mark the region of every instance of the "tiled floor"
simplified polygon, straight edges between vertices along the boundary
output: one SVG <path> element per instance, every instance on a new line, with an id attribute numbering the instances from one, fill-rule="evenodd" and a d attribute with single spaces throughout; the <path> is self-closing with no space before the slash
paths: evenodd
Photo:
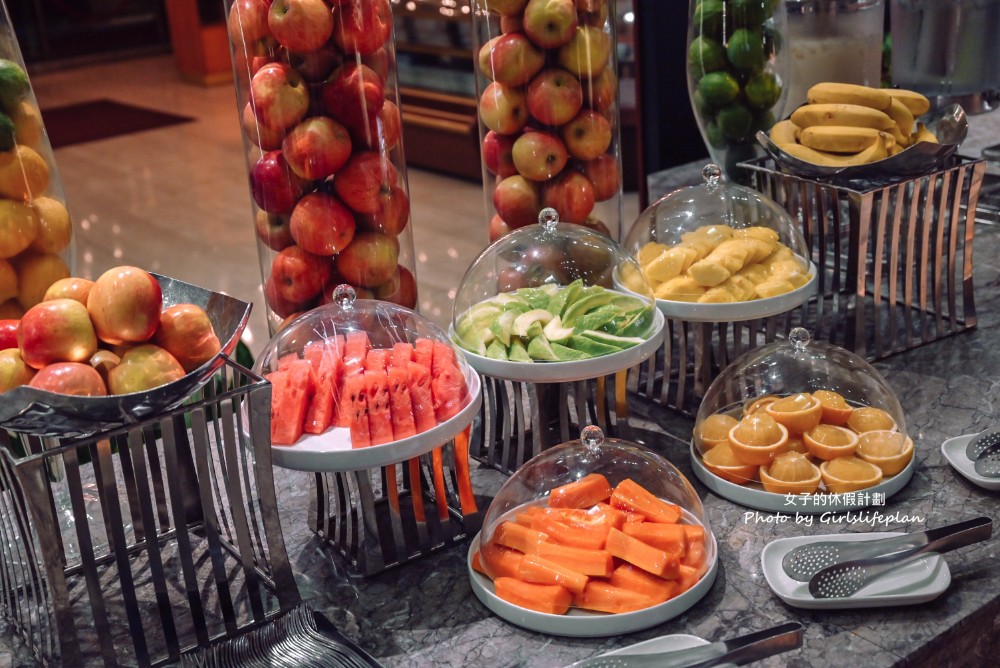
<path id="1" fill-rule="evenodd" d="M 195 122 L 63 148 L 55 152 L 57 165 L 76 224 L 76 274 L 92 278 L 113 265 L 129 263 L 255 302 L 247 338 L 252 348 L 259 351 L 267 337 L 243 146 L 232 85 L 202 87 L 182 82 L 168 55 L 33 75 L 32 82 L 43 116 L 47 107 L 105 98 L 194 117 Z M 421 311 L 442 326 L 451 321 L 451 297 L 467 267 L 488 242 L 482 187 L 476 183 L 458 180 L 415 169 L 408 170 Z M 637 195 L 625 196 L 626 225 L 637 216 Z"/>

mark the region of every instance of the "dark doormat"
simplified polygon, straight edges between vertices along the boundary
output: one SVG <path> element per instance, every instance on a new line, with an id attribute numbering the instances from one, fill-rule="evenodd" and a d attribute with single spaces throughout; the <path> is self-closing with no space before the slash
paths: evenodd
<path id="1" fill-rule="evenodd" d="M 52 148 L 57 148 L 99 140 L 193 121 L 193 118 L 171 114 L 104 99 L 42 110 L 42 116 Z"/>

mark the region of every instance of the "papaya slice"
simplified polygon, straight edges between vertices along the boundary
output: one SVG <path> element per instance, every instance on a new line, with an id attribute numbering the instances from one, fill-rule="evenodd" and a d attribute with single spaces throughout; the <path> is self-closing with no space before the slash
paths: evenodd
<path id="1" fill-rule="evenodd" d="M 683 557 L 686 552 L 687 538 L 684 525 L 666 524 L 660 524 L 649 522 L 627 523 L 621 529 L 626 534 L 656 548 Z"/>
<path id="2" fill-rule="evenodd" d="M 559 585 L 550 585 L 531 583 L 508 577 L 501 577 L 494 580 L 495 592 L 498 597 L 514 605 L 544 613 L 564 615 L 573 601 L 573 594 L 567 589 Z"/>
<path id="3" fill-rule="evenodd" d="M 688 566 L 684 564 L 679 564 L 679 576 L 677 580 L 679 588 L 677 593 L 678 595 L 692 588 L 700 579 L 702 574 L 699 569 Z"/>
<path id="4" fill-rule="evenodd" d="M 488 576 L 517 578 L 519 575 L 520 563 L 524 556 L 522 552 L 494 543 L 487 543 L 482 545 L 477 553 L 484 568 L 483 572 Z"/>
<path id="5" fill-rule="evenodd" d="M 611 555 L 653 574 L 668 579 L 676 579 L 679 574 L 678 568 L 681 563 L 678 554 L 658 549 L 617 529 L 610 529 L 607 540 L 606 549 Z"/>
<path id="6" fill-rule="evenodd" d="M 582 593 L 589 580 L 588 576 L 568 568 L 561 564 L 537 555 L 524 555 L 519 564 L 519 578 L 525 581 L 539 584 L 560 585 L 574 593 Z"/>
<path id="7" fill-rule="evenodd" d="M 570 569 L 589 576 L 608 577 L 612 573 L 614 564 L 611 553 L 605 550 L 599 550 L 571 547 L 549 542 L 543 542 L 538 545 L 536 554 L 550 560 L 557 562 Z"/>
<path id="8" fill-rule="evenodd" d="M 680 587 L 675 580 L 667 580 L 651 574 L 629 563 L 623 563 L 616 568 L 609 579 L 611 585 L 650 596 L 658 603 L 663 602 L 675 596 Z"/>
<path id="9" fill-rule="evenodd" d="M 592 580 L 587 585 L 583 593 L 575 595 L 573 599 L 574 605 L 580 608 L 611 613 L 623 613 L 643 609 L 653 605 L 657 602 L 650 596 L 610 584 L 603 581 Z"/>
<path id="10" fill-rule="evenodd" d="M 598 473 L 592 473 L 576 481 L 550 490 L 548 506 L 566 508 L 587 508 L 606 500 L 611 496 L 611 487 L 606 477 Z"/>
<path id="11" fill-rule="evenodd" d="M 493 537 L 493 541 L 501 545 L 518 550 L 523 553 L 539 553 L 539 547 L 547 541 L 548 537 L 545 533 L 540 532 L 511 521 L 505 521 L 498 526 Z"/>
<path id="12" fill-rule="evenodd" d="M 483 567 L 479 550 L 476 550 L 473 554 L 471 563 L 473 570 L 485 576 L 489 577 Z"/>
<path id="13" fill-rule="evenodd" d="M 641 486 L 630 479 L 625 479 L 617 485 L 611 496 L 611 505 L 620 509 L 645 515 L 648 521 L 660 523 L 676 523 L 680 520 L 681 512 L 679 506 L 663 501 Z"/>
<path id="14" fill-rule="evenodd" d="M 531 517 L 531 528 L 548 535 L 550 540 L 561 545 L 597 550 L 604 549 L 609 527 L 601 522 L 589 525 L 564 523 L 551 516 L 542 514 Z"/>
<path id="15" fill-rule="evenodd" d="M 607 503 L 603 502 L 598 504 L 588 512 L 599 513 L 605 518 L 606 523 L 615 528 L 621 529 L 624 524 L 628 521 L 629 514 L 615 508 Z"/>

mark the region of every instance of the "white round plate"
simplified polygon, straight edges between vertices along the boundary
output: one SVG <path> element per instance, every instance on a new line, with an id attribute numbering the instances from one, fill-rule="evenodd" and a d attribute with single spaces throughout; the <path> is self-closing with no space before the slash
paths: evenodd
<path id="1" fill-rule="evenodd" d="M 726 481 L 709 471 L 702 462 L 696 447 L 692 441 L 691 446 L 691 461 L 696 477 L 716 495 L 754 509 L 779 513 L 819 514 L 829 512 L 841 512 L 860 509 L 873 505 L 872 494 L 881 494 L 887 499 L 902 489 L 911 479 L 915 466 L 915 456 L 901 472 L 876 485 L 860 491 L 852 495 L 823 493 L 814 495 L 790 495 L 768 492 L 757 482 L 739 485 Z"/>
<path id="2" fill-rule="evenodd" d="M 470 425 L 481 405 L 481 382 L 479 376 L 471 369 L 466 369 L 466 379 L 469 392 L 469 401 L 458 414 L 428 430 L 411 437 L 380 445 L 352 449 L 350 430 L 344 427 L 334 427 L 321 434 L 304 436 L 291 446 L 271 445 L 272 465 L 295 470 L 315 472 L 330 472 L 374 468 L 404 461 L 430 451 L 454 438 Z"/>
<path id="3" fill-rule="evenodd" d="M 493 612 L 509 622 L 530 630 L 554 635 L 578 637 L 604 637 L 639 631 L 662 623 L 684 613 L 706 595 L 714 582 L 718 571 L 718 559 L 717 544 L 711 531 L 707 531 L 705 536 L 711 536 L 712 542 L 710 553 L 713 557 L 707 572 L 692 588 L 680 595 L 663 603 L 637 611 L 613 614 L 589 611 L 572 608 L 564 615 L 537 612 L 511 604 L 496 596 L 493 583 L 490 579 L 472 568 L 472 557 L 479 548 L 480 534 L 476 535 L 471 543 L 467 556 L 467 566 L 473 591 L 479 600 Z M 684 510 L 684 515 L 690 522 L 694 519 Z"/>
<path id="4" fill-rule="evenodd" d="M 769 586 L 784 602 L 794 607 L 813 609 L 846 609 L 918 604 L 934 599 L 947 589 L 951 581 L 950 571 L 945 560 L 939 554 L 929 554 L 913 562 L 891 571 L 873 581 L 852 597 L 840 598 L 815 599 L 809 591 L 808 583 L 794 580 L 784 573 L 781 561 L 789 551 L 797 546 L 819 541 L 844 541 L 871 540 L 901 535 L 900 532 L 872 532 L 807 536 L 778 539 L 767 544 L 761 554 L 762 571 Z"/>
<path id="5" fill-rule="evenodd" d="M 525 362 L 498 360 L 478 355 L 464 348 L 461 349 L 469 364 L 479 372 L 494 378 L 519 382 L 542 383 L 554 383 L 571 382 L 608 375 L 637 365 L 652 356 L 662 344 L 665 320 L 661 312 L 654 310 L 653 333 L 642 343 L 619 352 L 583 360 L 558 362 Z M 454 342 L 453 329 L 450 333 Z"/>
<path id="6" fill-rule="evenodd" d="M 966 449 L 969 442 L 979 434 L 964 435 L 951 438 L 944 441 L 941 447 L 942 454 L 955 470 L 968 480 L 978 486 L 991 491 L 1000 491 L 1000 478 L 991 478 L 982 476 L 975 472 L 974 463 L 966 454 Z"/>

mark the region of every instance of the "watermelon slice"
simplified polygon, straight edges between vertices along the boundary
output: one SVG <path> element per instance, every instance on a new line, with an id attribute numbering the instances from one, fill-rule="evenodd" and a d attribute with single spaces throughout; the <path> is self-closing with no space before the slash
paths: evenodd
<path id="1" fill-rule="evenodd" d="M 350 332 L 346 335 L 344 353 L 344 361 L 346 365 L 352 362 L 360 362 L 363 364 L 368 352 L 371 348 L 371 344 L 367 332 L 363 331 Z"/>
<path id="2" fill-rule="evenodd" d="M 369 422 L 366 379 L 364 372 L 355 372 L 345 378 L 345 399 L 344 404 L 348 407 L 350 433 L 352 442 L 352 449 L 371 446 L 371 440 Z"/>
<path id="3" fill-rule="evenodd" d="M 386 370 L 366 370 L 364 374 L 367 389 L 369 430 L 371 445 L 380 445 L 393 441 L 392 421 L 390 411 L 390 397 L 389 382 Z"/>
<path id="4" fill-rule="evenodd" d="M 416 362 L 411 362 L 408 366 L 408 384 L 416 430 L 419 434 L 436 426 L 437 422 L 434 411 L 431 384 L 431 374 L 429 368 Z"/>
<path id="5" fill-rule="evenodd" d="M 415 424 L 408 381 L 408 367 L 399 365 L 389 367 L 388 374 L 390 401 L 390 411 L 392 423 L 393 437 L 397 440 L 414 436 L 417 432 Z"/>
<path id="6" fill-rule="evenodd" d="M 335 406 L 335 424 L 339 427 L 349 427 L 351 422 L 350 413 L 351 408 L 347 396 L 346 381 L 348 377 L 358 374 L 362 374 L 364 370 L 361 362 L 356 361 L 349 364 L 346 360 L 342 360 L 340 373 L 335 394 L 338 400 Z"/>
<path id="7" fill-rule="evenodd" d="M 430 371 L 432 368 L 434 341 L 430 339 L 422 339 L 417 339 L 414 349 L 414 361 L 424 366 Z"/>
<path id="8" fill-rule="evenodd" d="M 317 434 L 324 432 L 333 424 L 336 415 L 335 408 L 339 402 L 337 392 L 338 378 L 341 373 L 341 359 L 336 341 L 312 341 L 304 348 L 304 358 L 311 363 L 316 380 L 316 389 L 305 418 L 304 430 L 308 433 Z"/>
<path id="9" fill-rule="evenodd" d="M 446 343 L 439 341 L 433 341 L 433 353 L 431 369 L 433 375 L 436 376 L 443 371 L 448 366 L 453 366 L 457 368 L 457 361 L 454 350 Z"/>
<path id="10" fill-rule="evenodd" d="M 296 360 L 288 365 L 285 370 L 269 374 L 268 380 L 272 381 L 272 423 L 271 427 L 272 445 L 292 445 L 302 436 L 306 414 L 315 390 L 315 378 L 310 363 L 305 360 Z"/>
<path id="11" fill-rule="evenodd" d="M 278 371 L 287 370 L 291 363 L 300 359 L 296 353 L 289 353 L 279 357 L 278 363 Z"/>
<path id="12" fill-rule="evenodd" d="M 376 370 L 380 370 L 384 371 L 386 369 L 391 352 L 389 349 L 372 349 L 368 351 L 365 360 L 365 371 Z"/>
<path id="13" fill-rule="evenodd" d="M 435 372 L 433 378 L 431 386 L 435 416 L 439 424 L 457 415 L 465 404 L 465 399 L 468 393 L 464 377 L 457 366 L 445 366 L 440 373 Z"/>
<path id="14" fill-rule="evenodd" d="M 414 349 L 412 344 L 403 342 L 394 344 L 389 362 L 389 367 L 400 367 L 405 370 L 409 362 L 414 360 Z"/>

